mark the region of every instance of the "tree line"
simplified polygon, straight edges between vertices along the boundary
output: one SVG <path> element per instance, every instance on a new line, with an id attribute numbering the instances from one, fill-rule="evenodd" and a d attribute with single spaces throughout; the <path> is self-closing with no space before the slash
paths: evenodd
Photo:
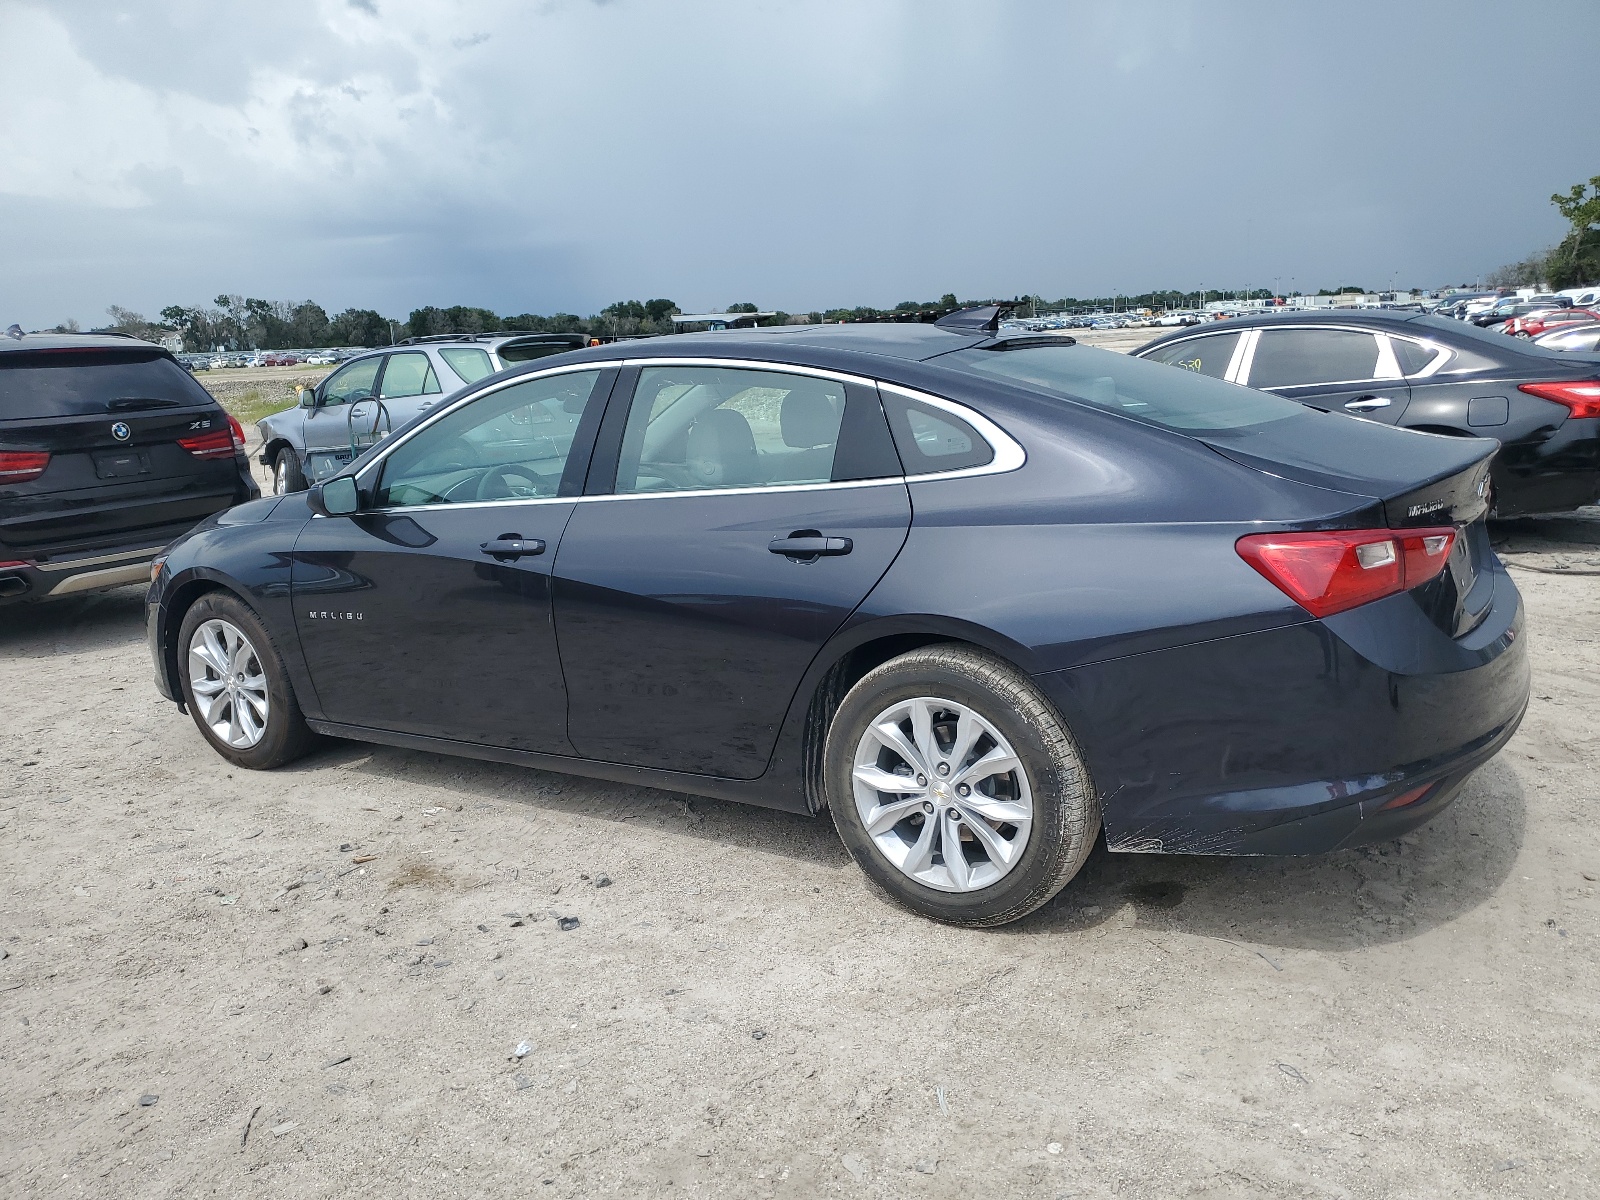
<path id="1" fill-rule="evenodd" d="M 1551 195 L 1551 202 L 1568 222 L 1568 233 L 1560 242 L 1521 261 L 1504 266 L 1489 275 L 1486 282 L 1496 287 L 1544 286 L 1557 290 L 1600 282 L 1600 175 L 1573 186 L 1566 193 Z"/>
<path id="2" fill-rule="evenodd" d="M 217 296 L 211 306 L 167 306 L 155 320 L 115 304 L 107 310 L 110 322 L 94 331 L 122 333 L 156 342 L 178 333 L 187 352 L 261 350 L 321 347 L 378 347 L 416 336 L 534 332 L 577 333 L 608 338 L 661 335 L 675 332 L 672 318 L 682 312 L 670 298 L 619 301 L 586 318 L 573 313 L 499 315 L 492 310 L 475 306 L 423 307 L 414 309 L 403 319 L 385 317 L 376 310 L 349 308 L 332 316 L 316 301 L 270 301 L 233 294 Z M 798 314 L 776 311 L 757 322 L 764 325 L 932 319 L 959 308 L 992 303 L 1007 303 L 1025 313 L 1149 308 L 1156 309 L 1197 307 L 1206 301 L 1268 298 L 1273 292 L 1261 290 L 1151 291 L 1138 294 L 1047 299 L 1043 295 L 959 300 L 953 292 L 926 301 L 906 300 L 886 309 L 870 306 L 841 307 Z M 761 312 L 753 302 L 730 304 L 723 312 L 732 315 Z M 56 326 L 57 332 L 78 331 L 75 321 Z"/>

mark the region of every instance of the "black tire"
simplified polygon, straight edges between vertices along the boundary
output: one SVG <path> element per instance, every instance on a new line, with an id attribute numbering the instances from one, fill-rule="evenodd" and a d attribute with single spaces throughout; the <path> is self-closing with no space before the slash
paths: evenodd
<path id="1" fill-rule="evenodd" d="M 1015 921 L 1045 904 L 1078 872 L 1093 847 L 1100 828 L 1099 807 L 1094 788 L 1072 736 L 1055 709 L 1025 674 L 993 656 L 963 645 L 937 645 L 906 653 L 868 672 L 845 696 L 831 723 L 824 752 L 826 793 L 834 824 L 853 858 L 874 884 L 896 902 L 924 916 L 955 926 L 988 927 Z M 976 891 L 954 892 L 922 885 L 891 862 L 869 836 L 855 801 L 852 776 L 857 748 L 873 720 L 891 706 L 916 697 L 937 697 L 972 709 L 1007 739 L 1026 773 L 1032 797 L 1032 826 L 1020 859 L 995 882 Z"/>
<path id="2" fill-rule="evenodd" d="M 281 470 L 284 482 L 284 494 L 308 490 L 308 483 L 305 477 L 297 455 L 292 447 L 285 446 L 279 450 L 273 461 L 274 481 L 274 489 L 276 493 L 276 480 Z"/>
<path id="3" fill-rule="evenodd" d="M 255 612 L 234 594 L 215 590 L 202 596 L 186 613 L 180 626 L 177 654 L 179 680 L 188 711 L 203 736 L 221 756 L 238 766 L 257 771 L 278 768 L 304 755 L 316 744 L 316 737 L 307 726 L 274 640 Z M 265 680 L 268 703 L 267 721 L 259 740 L 247 748 L 233 747 L 215 733 L 202 715 L 204 705 L 198 704 L 190 674 L 190 648 L 199 627 L 211 620 L 223 620 L 235 628 L 249 644 Z"/>

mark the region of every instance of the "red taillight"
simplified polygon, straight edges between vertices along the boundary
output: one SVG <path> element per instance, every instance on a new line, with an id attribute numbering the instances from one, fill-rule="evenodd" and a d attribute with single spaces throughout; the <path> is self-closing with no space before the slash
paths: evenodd
<path id="1" fill-rule="evenodd" d="M 1600 417 L 1600 381 L 1577 381 L 1571 382 L 1532 383 L 1519 385 L 1519 391 L 1569 407 L 1572 418 L 1589 418 Z"/>
<path id="2" fill-rule="evenodd" d="M 47 452 L 34 452 L 0 451 L 0 484 L 30 482 L 40 477 L 48 466 L 51 455 Z"/>
<path id="3" fill-rule="evenodd" d="M 209 460 L 214 459 L 232 458 L 235 453 L 234 435 L 231 429 L 224 428 L 193 436 L 178 439 L 178 445 L 197 458 Z"/>
<path id="4" fill-rule="evenodd" d="M 228 421 L 235 451 L 239 453 L 244 453 L 246 448 L 245 434 L 241 424 L 233 415 L 227 414 Z"/>
<path id="5" fill-rule="evenodd" d="M 1299 532 L 1248 535 L 1237 540 L 1236 550 L 1245 561 L 1314 616 L 1325 617 L 1418 586 L 1437 576 L 1444 569 L 1456 536 L 1454 528 L 1431 528 L 1402 531 L 1382 530 Z"/>

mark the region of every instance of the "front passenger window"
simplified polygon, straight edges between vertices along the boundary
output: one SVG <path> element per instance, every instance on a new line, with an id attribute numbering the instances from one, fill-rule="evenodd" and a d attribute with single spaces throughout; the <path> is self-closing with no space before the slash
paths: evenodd
<path id="1" fill-rule="evenodd" d="M 551 497 L 557 496 L 581 416 L 592 401 L 601 372 L 595 370 L 540 377 L 492 391 L 463 405 L 409 437 L 383 461 L 375 506 L 382 508 Z"/>
<path id="2" fill-rule="evenodd" d="M 371 399 L 378 370 L 384 359 L 381 355 L 353 362 L 332 375 L 323 386 L 320 403 L 326 406 L 343 405 Z"/>

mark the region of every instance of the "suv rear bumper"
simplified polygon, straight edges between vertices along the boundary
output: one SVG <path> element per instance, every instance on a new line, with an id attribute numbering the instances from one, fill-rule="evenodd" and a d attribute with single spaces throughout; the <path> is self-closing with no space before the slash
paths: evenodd
<path id="1" fill-rule="evenodd" d="M 152 544 L 145 541 L 133 547 L 72 558 L 52 558 L 42 562 L 27 560 L 0 561 L 0 605 L 38 599 L 57 598 L 86 592 L 107 590 L 149 580 L 150 564 L 167 543 Z"/>

